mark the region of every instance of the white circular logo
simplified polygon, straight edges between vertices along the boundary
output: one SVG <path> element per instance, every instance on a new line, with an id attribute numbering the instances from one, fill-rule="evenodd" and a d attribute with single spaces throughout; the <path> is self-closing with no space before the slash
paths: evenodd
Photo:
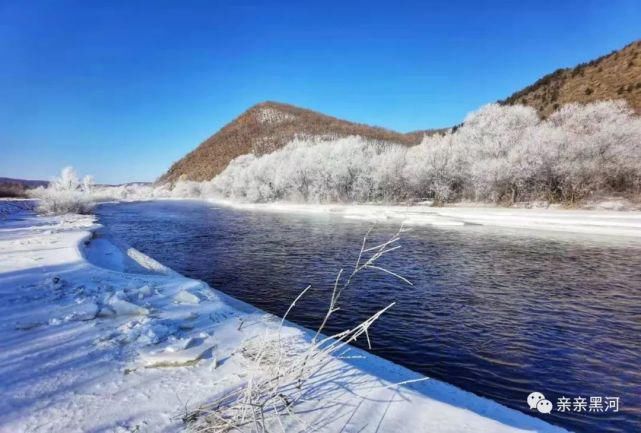
<path id="1" fill-rule="evenodd" d="M 537 409 L 537 406 L 540 401 L 545 400 L 545 396 L 542 393 L 538 392 L 531 392 L 527 398 L 527 402 L 531 410 L 536 409 Z"/>
<path id="2" fill-rule="evenodd" d="M 551 402 L 551 401 L 544 399 L 539 401 L 536 407 L 537 410 L 541 413 L 545 414 L 549 414 L 552 410 L 553 406 Z"/>

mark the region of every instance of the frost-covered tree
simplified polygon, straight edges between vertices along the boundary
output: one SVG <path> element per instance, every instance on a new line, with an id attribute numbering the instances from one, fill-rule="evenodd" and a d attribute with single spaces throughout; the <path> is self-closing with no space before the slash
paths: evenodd
<path id="1" fill-rule="evenodd" d="M 90 194 L 92 193 L 95 183 L 94 177 L 90 175 L 85 175 L 82 180 L 81 187 L 82 190 Z"/>
<path id="2" fill-rule="evenodd" d="M 623 101 L 608 101 L 584 105 L 570 104 L 563 107 L 549 118 L 548 122 L 562 138 L 558 144 L 559 150 L 555 166 L 563 200 L 573 202 L 597 191 L 630 191 L 639 192 L 639 177 L 641 173 L 641 119 L 632 112 Z"/>
<path id="3" fill-rule="evenodd" d="M 462 127 L 453 132 L 427 137 L 418 146 L 408 147 L 388 143 L 372 142 L 359 137 L 335 138 L 299 138 L 283 148 L 265 156 L 246 155 L 236 159 L 210 183 L 206 193 L 255 202 L 282 200 L 306 202 L 366 202 L 373 201 L 396 202 L 406 200 L 434 199 L 438 204 L 463 199 L 478 201 L 511 202 L 522 200 L 540 200 L 574 202 L 597 192 L 640 192 L 641 178 L 641 120 L 630 111 L 624 102 L 609 101 L 584 105 L 572 104 L 565 106 L 545 120 L 540 120 L 533 108 L 522 106 L 504 106 L 490 104 L 467 116 Z"/>
<path id="4" fill-rule="evenodd" d="M 455 140 L 453 134 L 448 133 L 443 135 L 425 136 L 420 145 L 412 147 L 408 150 L 403 174 L 408 186 L 408 196 L 420 199 L 433 199 L 439 204 L 459 198 L 464 189 L 466 180 L 469 176 L 469 163 L 463 150 L 458 148 L 462 142 Z"/>
<path id="5" fill-rule="evenodd" d="M 497 201 L 510 197 L 513 201 L 518 193 L 518 186 L 514 180 L 517 176 L 516 168 L 510 160 L 510 153 L 516 148 L 523 146 L 523 137 L 529 129 L 537 127 L 539 119 L 535 110 L 531 107 L 519 106 L 506 107 L 495 104 L 490 104 L 467 116 L 463 126 L 454 135 L 454 139 L 459 143 L 458 150 L 468 152 L 468 157 L 470 161 L 470 182 L 474 189 L 474 199 Z"/>
<path id="6" fill-rule="evenodd" d="M 431 199 L 437 204 L 466 200 L 511 203 L 518 201 L 544 200 L 571 204 L 597 193 L 641 193 L 641 120 L 622 101 L 608 101 L 584 105 L 572 104 L 565 106 L 542 121 L 531 107 L 490 104 L 470 114 L 456 131 L 425 137 L 419 145 L 409 147 L 357 137 L 298 137 L 284 147 L 269 154 L 258 156 L 251 154 L 235 158 L 223 172 L 209 182 L 194 182 L 182 179 L 171 185 L 125 185 L 113 187 L 95 186 L 90 176 L 80 181 L 72 168 L 65 168 L 47 189 L 36 190 L 35 194 L 41 198 L 42 208 L 47 212 L 86 211 L 94 201 L 117 200 L 138 200 L 168 197 L 221 197 L 250 202 L 290 201 L 314 203 L 339 202 L 395 202 Z"/>
<path id="7" fill-rule="evenodd" d="M 38 199 L 38 208 L 39 212 L 47 214 L 84 213 L 90 212 L 93 207 L 94 203 L 91 196 L 93 188 L 93 178 L 89 176 L 85 176 L 81 182 L 78 177 L 75 171 L 72 167 L 65 167 L 61 172 L 60 176 L 52 180 L 46 189 L 41 187 L 32 191 L 31 195 Z"/>
<path id="8" fill-rule="evenodd" d="M 75 171 L 73 167 L 67 166 L 62 169 L 59 177 L 53 179 L 50 183 L 50 188 L 57 191 L 74 191 L 79 189 L 81 184 Z"/>

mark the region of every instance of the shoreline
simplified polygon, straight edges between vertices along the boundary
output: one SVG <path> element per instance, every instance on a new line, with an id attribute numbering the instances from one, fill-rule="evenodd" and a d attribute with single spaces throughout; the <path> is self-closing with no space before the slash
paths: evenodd
<path id="1" fill-rule="evenodd" d="M 0 402 L 0 432 L 27 432 L 40 425 L 39 431 L 82 431 L 103 429 L 117 431 L 180 431 L 183 427 L 179 415 L 186 407 L 193 408 L 229 388 L 243 383 L 246 365 L 241 348 L 262 331 L 273 328 L 275 317 L 197 281 L 181 276 L 139 252 L 111 240 L 93 216 L 39 217 L 24 211 L 17 216 L 0 222 L 0 251 L 5 259 L 0 264 L 0 297 L 5 300 L 0 308 L 0 328 L 6 336 L 0 352 L 0 379 L 9 397 Z M 455 432 L 511 432 L 520 431 L 561 432 L 566 430 L 434 379 L 398 386 L 393 384 L 423 377 L 417 373 L 356 348 L 350 348 L 350 359 L 334 359 L 331 366 L 345 372 L 342 387 L 325 390 L 336 407 L 328 411 L 313 402 L 306 403 L 306 420 L 326 431 L 354 430 L 387 432 L 404 431 Z M 282 332 L 298 344 L 304 344 L 312 332 L 288 323 Z M 202 340 L 199 346 L 180 349 L 185 341 L 196 338 Z M 168 368 L 154 367 L 170 360 L 185 364 Z M 239 321 L 252 324 L 242 330 Z"/>
<path id="2" fill-rule="evenodd" d="M 413 205 L 409 206 L 397 205 L 359 204 L 300 204 L 285 202 L 259 203 L 242 203 L 229 200 L 209 199 L 200 199 L 213 204 L 248 211 L 336 215 L 349 219 L 356 219 L 377 222 L 397 222 L 407 226 L 429 226 L 445 228 L 454 228 L 475 225 L 512 229 L 605 236 L 622 237 L 641 240 L 641 211 L 599 210 L 577 209 L 578 210 L 529 208 L 471 207 L 433 207 L 425 205 Z"/>

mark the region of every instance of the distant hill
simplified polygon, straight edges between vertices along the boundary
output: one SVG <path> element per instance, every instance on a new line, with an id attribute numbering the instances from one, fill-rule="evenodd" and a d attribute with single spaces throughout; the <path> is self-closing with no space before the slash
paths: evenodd
<path id="1" fill-rule="evenodd" d="M 520 104 L 534 107 L 542 117 L 546 117 L 563 104 L 576 102 L 585 103 L 610 99 L 624 99 L 637 113 L 641 114 L 641 39 L 620 49 L 586 63 L 581 64 L 571 68 L 560 69 L 543 77 L 531 85 L 498 102 L 511 105 Z"/>
<path id="2" fill-rule="evenodd" d="M 244 154 L 252 153 L 258 155 L 269 153 L 284 146 L 297 136 L 311 136 L 340 137 L 351 135 L 359 135 L 375 141 L 414 145 L 420 142 L 424 135 L 444 131 L 448 129 L 426 130 L 403 133 L 347 121 L 309 110 L 277 102 L 265 102 L 253 106 L 202 143 L 194 150 L 177 162 L 159 179 L 158 183 L 173 182 L 181 178 L 199 181 L 210 180 L 224 169 L 232 159 Z M 610 99 L 625 99 L 636 112 L 641 114 L 641 39 L 628 45 L 622 49 L 572 68 L 560 69 L 543 77 L 535 83 L 499 102 L 503 104 L 522 104 L 534 107 L 542 117 L 546 117 L 562 105 L 574 102 L 585 103 Z"/>
<path id="3" fill-rule="evenodd" d="M 39 180 L 31 180 L 19 179 L 0 177 L 0 197 L 26 197 L 26 190 L 42 186 L 47 186 L 50 182 Z"/>
<path id="4" fill-rule="evenodd" d="M 437 130 L 418 131 L 404 134 L 381 128 L 350 122 L 309 110 L 275 102 L 265 102 L 253 106 L 202 143 L 194 150 L 173 165 L 157 182 L 161 183 L 177 181 L 181 176 L 186 179 L 200 181 L 210 180 L 224 169 L 232 159 L 244 154 L 253 153 L 258 155 L 272 152 L 282 147 L 297 136 L 313 136 L 342 137 L 352 135 L 358 135 L 372 140 L 410 145 L 419 144 L 424 135 L 435 132 Z"/>

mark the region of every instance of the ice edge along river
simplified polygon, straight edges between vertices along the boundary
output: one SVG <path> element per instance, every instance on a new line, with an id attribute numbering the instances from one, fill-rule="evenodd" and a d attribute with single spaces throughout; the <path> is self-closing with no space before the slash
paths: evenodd
<path id="1" fill-rule="evenodd" d="M 28 210 L 8 213 L 0 220 L 0 383 L 0 432 L 180 432 L 186 411 L 245 381 L 247 364 L 241 349 L 257 335 L 278 325 L 273 316 L 208 287 L 205 283 L 183 277 L 146 256 L 111 239 L 91 216 L 38 217 Z M 331 371 L 342 371 L 337 380 L 328 382 L 326 398 L 302 404 L 304 422 L 326 432 L 558 432 L 567 431 L 434 379 L 398 386 L 391 385 L 423 376 L 354 347 L 348 359 L 333 359 Z M 301 345 L 309 339 L 309 332 L 288 324 L 282 334 Z M 286 431 L 300 431 L 300 424 L 291 424 Z M 159 368 L 169 363 L 190 365 Z M 241 321 L 252 326 L 239 326 Z"/>
<path id="2" fill-rule="evenodd" d="M 458 227 L 466 225 L 478 225 L 516 229 L 525 229 L 546 232 L 571 233 L 633 239 L 641 239 L 641 211 L 595 210 L 576 210 L 553 208 L 536 208 L 464 207 L 435 207 L 423 205 L 408 205 L 326 204 L 297 204 L 285 202 L 259 203 L 241 203 L 228 200 L 210 199 L 210 203 L 242 210 L 269 212 L 329 214 L 341 215 L 345 218 L 364 220 L 375 222 L 385 221 L 402 223 L 407 226 L 429 225 L 439 227 Z"/>

